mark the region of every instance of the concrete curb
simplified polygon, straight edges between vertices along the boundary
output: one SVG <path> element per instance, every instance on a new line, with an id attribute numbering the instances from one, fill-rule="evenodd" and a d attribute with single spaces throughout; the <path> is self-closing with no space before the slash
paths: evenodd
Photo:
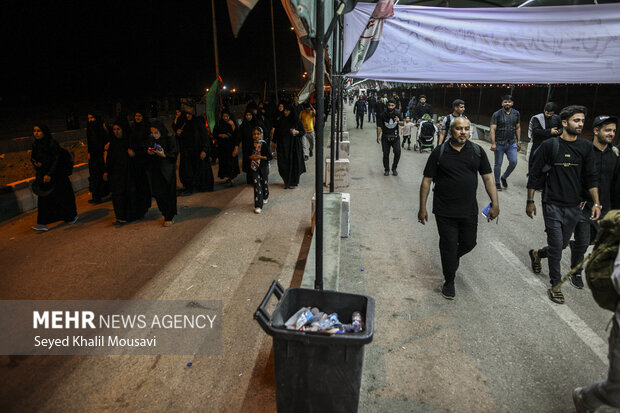
<path id="1" fill-rule="evenodd" d="M 0 189 L 0 222 L 10 219 L 23 213 L 37 208 L 37 197 L 32 191 L 31 187 L 34 177 L 31 177 L 26 179 L 12 183 Z M 77 192 L 89 187 L 89 172 L 87 163 L 83 163 L 74 166 L 72 175 L 70 177 L 74 191 Z"/>

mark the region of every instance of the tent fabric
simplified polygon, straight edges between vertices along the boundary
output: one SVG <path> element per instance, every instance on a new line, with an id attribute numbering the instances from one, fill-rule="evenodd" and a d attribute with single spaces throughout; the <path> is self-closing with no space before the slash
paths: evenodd
<path id="1" fill-rule="evenodd" d="M 398 82 L 427 83 L 620 83 L 620 8 L 615 4 L 516 8 L 492 8 L 460 9 L 395 5 L 393 18 L 386 18 L 377 49 L 361 66 L 357 72 L 348 72 L 348 76 Z M 348 59 L 365 29 L 375 8 L 375 4 L 359 3 L 353 11 L 345 15 L 344 36 L 344 58 Z"/>

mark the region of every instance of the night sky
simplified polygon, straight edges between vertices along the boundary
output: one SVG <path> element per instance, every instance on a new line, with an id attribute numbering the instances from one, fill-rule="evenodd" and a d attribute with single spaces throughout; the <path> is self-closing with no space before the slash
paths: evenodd
<path id="1" fill-rule="evenodd" d="M 5 104 L 14 99 L 44 101 L 93 100 L 129 97 L 153 97 L 198 94 L 212 83 L 215 76 L 210 0 L 163 1 L 42 1 L 4 0 L 0 19 L 3 54 L 2 64 L 3 84 L 0 94 Z M 221 76 L 230 89 L 262 91 L 265 80 L 273 82 L 273 70 L 269 0 L 260 0 L 249 16 L 237 39 L 233 37 L 225 0 L 216 0 L 216 9 Z M 301 86 L 303 71 L 294 33 L 279 0 L 274 1 L 279 86 Z"/>

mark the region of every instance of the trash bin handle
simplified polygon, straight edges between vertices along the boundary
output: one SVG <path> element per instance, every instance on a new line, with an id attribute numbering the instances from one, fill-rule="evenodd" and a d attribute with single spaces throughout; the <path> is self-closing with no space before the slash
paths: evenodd
<path id="1" fill-rule="evenodd" d="M 271 315 L 267 312 L 265 308 L 271 297 L 274 293 L 278 300 L 280 300 L 284 293 L 284 289 L 278 281 L 274 280 L 264 298 L 254 314 L 254 317 L 265 331 L 265 332 L 269 333 L 269 328 L 271 320 Z"/>

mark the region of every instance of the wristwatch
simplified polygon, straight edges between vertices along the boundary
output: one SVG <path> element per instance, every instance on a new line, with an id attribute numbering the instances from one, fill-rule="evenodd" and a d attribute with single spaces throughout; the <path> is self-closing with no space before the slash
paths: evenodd
<path id="1" fill-rule="evenodd" d="M 526 202 L 528 204 L 534 204 L 535 202 L 535 200 L 528 199 Z"/>

